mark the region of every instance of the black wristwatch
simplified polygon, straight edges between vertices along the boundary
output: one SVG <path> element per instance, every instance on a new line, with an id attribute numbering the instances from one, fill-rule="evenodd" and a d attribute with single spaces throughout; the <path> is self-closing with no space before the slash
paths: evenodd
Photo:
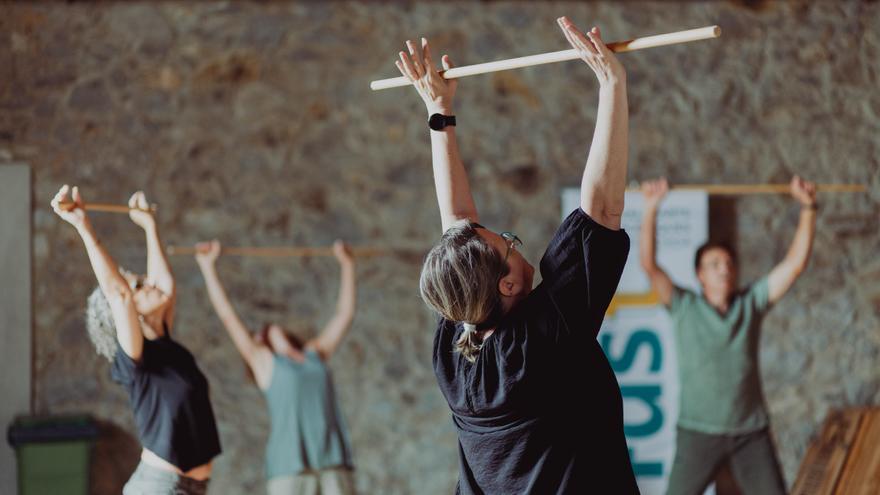
<path id="1" fill-rule="evenodd" d="M 447 126 L 456 126 L 456 119 L 454 115 L 447 116 L 437 113 L 430 115 L 428 122 L 430 129 L 437 131 L 441 131 Z"/>

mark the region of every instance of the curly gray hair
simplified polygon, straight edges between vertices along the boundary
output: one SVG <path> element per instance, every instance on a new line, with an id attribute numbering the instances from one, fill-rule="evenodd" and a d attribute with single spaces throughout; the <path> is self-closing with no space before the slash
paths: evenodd
<path id="1" fill-rule="evenodd" d="M 86 314 L 86 326 L 87 332 L 98 354 L 105 357 L 111 362 L 114 360 L 118 347 L 115 324 L 109 303 L 100 287 L 96 287 L 88 298 Z"/>

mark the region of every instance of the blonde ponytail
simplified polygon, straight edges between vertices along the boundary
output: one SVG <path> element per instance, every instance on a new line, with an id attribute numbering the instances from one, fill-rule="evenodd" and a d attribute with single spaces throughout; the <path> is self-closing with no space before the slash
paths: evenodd
<path id="1" fill-rule="evenodd" d="M 483 344 L 475 324 L 463 322 L 464 330 L 455 344 L 455 351 L 460 352 L 464 358 L 471 362 L 475 362 Z"/>
<path id="2" fill-rule="evenodd" d="M 490 319 L 500 306 L 500 297 L 498 286 L 500 279 L 508 273 L 508 267 L 501 255 L 477 233 L 475 226 L 466 221 L 460 221 L 445 232 L 439 243 L 432 248 L 424 262 L 420 278 L 420 294 L 425 303 L 449 321 L 463 322 L 464 330 L 454 346 L 455 351 L 459 352 L 469 361 L 474 362 L 482 347 L 482 340 L 479 335 L 477 325 Z"/>

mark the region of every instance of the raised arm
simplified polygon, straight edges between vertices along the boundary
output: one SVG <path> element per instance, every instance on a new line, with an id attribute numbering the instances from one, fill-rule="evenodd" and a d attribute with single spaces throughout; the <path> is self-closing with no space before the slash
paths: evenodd
<path id="1" fill-rule="evenodd" d="M 668 306 L 672 300 L 673 284 L 669 277 L 659 266 L 656 261 L 656 222 L 659 206 L 668 191 L 668 184 L 665 178 L 653 181 L 647 181 L 642 184 L 641 189 L 645 203 L 639 241 L 640 264 L 648 277 L 653 291 L 657 294 L 662 304 Z"/>
<path id="2" fill-rule="evenodd" d="M 795 175 L 791 182 L 791 194 L 802 206 L 795 236 L 785 257 L 777 266 L 772 269 L 768 276 L 769 302 L 774 304 L 788 291 L 807 266 L 813 244 L 816 221 L 816 187 L 814 183 L 802 179 Z"/>
<path id="3" fill-rule="evenodd" d="M 447 126 L 440 131 L 430 130 L 435 187 L 444 233 L 456 220 L 467 219 L 474 222 L 478 221 L 477 210 L 472 196 L 466 171 L 459 155 L 454 126 Z M 424 102 L 428 115 L 439 114 L 446 116 L 454 116 L 453 100 L 457 84 L 455 79 L 447 80 L 440 76 L 433 62 L 428 41 L 422 37 L 421 49 L 409 39 L 406 43 L 409 55 L 401 51 L 395 64 L 402 74 L 409 79 Z M 447 54 L 441 60 L 444 71 L 454 66 Z"/>
<path id="4" fill-rule="evenodd" d="M 233 307 L 219 278 L 216 268 L 216 261 L 221 252 L 220 241 L 214 240 L 197 244 L 195 257 L 205 280 L 210 300 L 226 331 L 241 355 L 253 372 L 258 384 L 268 383 L 268 375 L 271 371 L 271 351 L 264 346 L 255 342 L 250 332 L 240 319 Z"/>
<path id="5" fill-rule="evenodd" d="M 592 142 L 582 178 L 580 204 L 581 208 L 596 221 L 604 226 L 615 230 L 619 229 L 624 206 L 628 153 L 628 108 L 625 71 L 615 56 L 603 42 L 598 28 L 594 28 L 585 35 L 566 17 L 560 17 L 558 22 L 567 39 L 597 76 L 600 86 L 596 125 Z"/>
<path id="6" fill-rule="evenodd" d="M 143 191 L 137 191 L 130 198 L 128 207 L 132 208 L 129 214 L 132 221 L 143 229 L 146 237 L 147 259 L 147 282 L 164 292 L 170 299 L 164 315 L 164 320 L 169 327 L 173 320 L 174 309 L 176 300 L 176 291 L 174 278 L 159 236 L 157 224 L 153 215 L 150 211 L 150 207 Z"/>
<path id="7" fill-rule="evenodd" d="M 337 241 L 334 245 L 334 254 L 340 266 L 340 285 L 337 303 L 336 312 L 319 335 L 307 343 L 305 347 L 315 349 L 324 360 L 328 360 L 335 352 L 350 329 L 354 317 L 356 306 L 356 270 L 354 258 L 349 247 L 341 241 Z"/>
<path id="8" fill-rule="evenodd" d="M 109 255 L 97 238 L 83 206 L 83 201 L 77 187 L 71 189 L 65 184 L 52 200 L 51 205 L 57 215 L 75 227 L 83 242 L 91 265 L 101 289 L 110 306 L 120 347 L 129 357 L 136 361 L 140 360 L 143 350 L 143 336 L 138 317 L 134 304 L 132 290 L 119 272 L 117 264 Z M 73 207 L 68 209 L 59 205 L 68 201 L 68 192 L 72 192 Z"/>

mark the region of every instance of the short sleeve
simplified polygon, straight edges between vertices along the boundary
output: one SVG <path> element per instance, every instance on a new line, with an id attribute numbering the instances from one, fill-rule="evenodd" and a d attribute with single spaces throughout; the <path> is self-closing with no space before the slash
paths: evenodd
<path id="1" fill-rule="evenodd" d="M 134 381 L 140 365 L 136 362 L 119 347 L 115 355 L 111 370 L 111 378 L 120 384 L 127 385 Z"/>
<path id="2" fill-rule="evenodd" d="M 752 284 L 747 290 L 745 294 L 745 300 L 749 308 L 761 315 L 765 313 L 771 306 L 769 299 L 769 284 L 768 277 L 764 276 Z"/>
<path id="3" fill-rule="evenodd" d="M 541 261 L 540 266 L 544 287 L 553 304 L 570 332 L 589 332 L 593 338 L 598 333 L 606 311 L 619 283 L 629 251 L 629 237 L 624 230 L 612 230 L 597 223 L 578 207 L 563 221 L 550 243 Z"/>
<path id="4" fill-rule="evenodd" d="M 672 317 L 673 316 L 686 307 L 695 294 L 689 290 L 673 284 L 672 294 L 669 303 L 666 307 Z"/>

